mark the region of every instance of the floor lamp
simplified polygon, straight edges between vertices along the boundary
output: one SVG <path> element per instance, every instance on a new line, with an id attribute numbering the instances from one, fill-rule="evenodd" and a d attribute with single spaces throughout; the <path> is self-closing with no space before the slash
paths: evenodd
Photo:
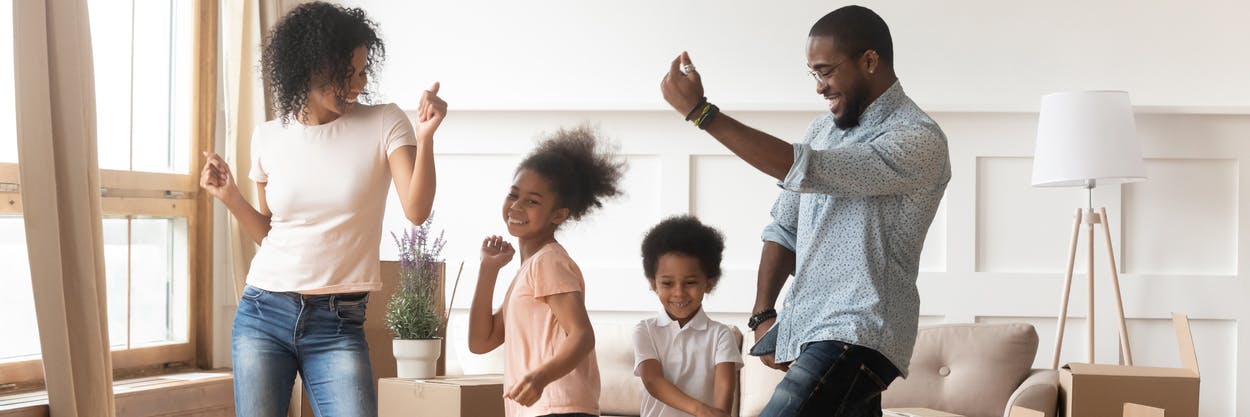
<path id="1" fill-rule="evenodd" d="M 1036 187 L 1080 187 L 1087 190 L 1087 207 L 1076 209 L 1061 297 L 1052 368 L 1058 368 L 1071 291 L 1073 271 L 1081 226 L 1086 225 L 1087 243 L 1088 312 L 1087 317 L 1087 361 L 1094 363 L 1094 255 L 1095 225 L 1101 225 L 1103 233 L 1118 316 L 1121 352 L 1126 365 L 1132 365 L 1131 355 L 1113 247 L 1105 207 L 1095 212 L 1091 201 L 1095 186 L 1142 181 L 1146 179 L 1140 146 L 1136 135 L 1134 117 L 1128 94 L 1122 91 L 1082 91 L 1043 95 L 1039 117 L 1038 134 L 1033 162 L 1032 185 Z"/>

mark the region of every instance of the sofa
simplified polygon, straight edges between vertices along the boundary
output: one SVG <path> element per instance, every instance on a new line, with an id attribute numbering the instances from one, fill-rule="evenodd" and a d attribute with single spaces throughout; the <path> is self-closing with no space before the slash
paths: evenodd
<path id="1" fill-rule="evenodd" d="M 1030 324 L 949 324 L 920 327 L 908 378 L 895 380 L 883 395 L 883 406 L 887 408 L 919 407 L 936 409 L 972 417 L 1006 417 L 1012 405 L 1041 411 L 1048 417 L 1055 417 L 1058 403 L 1058 376 L 1056 371 L 1031 369 L 1038 347 L 1038 336 Z M 597 323 L 593 324 L 596 335 L 596 351 L 601 377 L 600 407 L 603 416 L 638 416 L 643 385 L 633 374 L 632 333 L 635 323 Z M 749 339 L 743 346 L 745 364 L 740 373 L 739 390 L 732 415 L 744 417 L 758 417 L 784 373 L 761 365 L 758 359 L 745 355 L 750 345 Z M 450 375 L 502 372 L 501 358 L 496 351 L 483 358 L 449 350 L 447 370 Z"/>

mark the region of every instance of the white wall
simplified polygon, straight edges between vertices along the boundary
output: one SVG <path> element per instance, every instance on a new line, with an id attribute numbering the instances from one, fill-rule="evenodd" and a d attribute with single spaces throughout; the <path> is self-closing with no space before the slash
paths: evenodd
<path id="1" fill-rule="evenodd" d="M 347 0 L 363 7 L 378 21 L 391 48 L 383 83 L 393 99 L 411 108 L 430 81 L 443 80 L 446 98 L 460 109 L 666 109 L 656 92 L 659 79 L 679 50 L 688 49 L 708 85 L 709 98 L 733 108 L 804 110 L 819 104 L 805 72 L 805 39 L 812 22 L 843 3 L 794 0 L 762 1 L 728 0 L 599 2 L 577 0 L 418 2 Z M 917 101 L 929 108 L 988 109 L 1035 108 L 1041 93 L 1076 89 L 1120 89 L 1131 91 L 1137 105 L 1250 106 L 1250 25 L 1244 24 L 1250 3 L 1242 0 L 1146 1 L 1131 0 L 1018 2 L 964 0 L 960 1 L 864 1 L 891 25 L 899 71 Z"/>
<path id="2" fill-rule="evenodd" d="M 922 323 L 1025 321 L 1036 325 L 1041 339 L 1036 366 L 1048 367 L 1072 211 L 1085 203 L 1082 191 L 1036 191 L 1028 185 L 1038 97 L 1053 90 L 1128 89 L 1139 108 L 1138 123 L 1151 179 L 1148 183 L 1098 189 L 1094 204 L 1106 206 L 1111 217 L 1134 356 L 1138 365 L 1180 366 L 1167 315 L 1175 310 L 1190 314 L 1202 372 L 1202 416 L 1250 415 L 1250 308 L 1243 305 L 1250 286 L 1240 271 L 1249 234 L 1238 226 L 1250 213 L 1250 184 L 1239 167 L 1250 155 L 1250 29 L 1239 21 L 1250 14 L 1250 2 L 1233 0 L 1004 2 L 973 0 L 945 2 L 864 2 L 885 17 L 893 30 L 899 71 L 907 91 L 939 121 L 950 139 L 953 178 L 924 250 L 920 280 Z M 385 96 L 411 110 L 424 86 L 439 79 L 452 111 L 438 137 L 437 225 L 449 230 L 448 261 L 468 260 L 454 307 L 467 308 L 475 282 L 478 242 L 487 234 L 505 234 L 499 212 L 513 169 L 541 132 L 585 121 L 596 122 L 628 158 L 627 195 L 559 236 L 587 274 L 589 307 L 597 320 L 633 322 L 658 308 L 642 276 L 637 246 L 643 232 L 666 215 L 689 212 L 722 229 L 728 237 L 724 281 L 706 303 L 715 318 L 741 326 L 752 303 L 760 232 L 777 191 L 772 181 L 734 157 L 706 135 L 684 123 L 659 99 L 658 82 L 674 54 L 688 49 L 705 77 L 709 97 L 734 117 L 787 140 L 796 140 L 823 107 L 805 73 L 804 39 L 812 21 L 841 4 L 792 1 L 586 2 L 567 0 L 537 2 L 401 2 L 357 0 L 381 25 L 391 56 L 379 80 Z M 1096 358 L 1103 363 L 1118 360 L 1106 268 L 1099 257 Z M 1084 359 L 1083 278 L 1077 276 L 1063 361 Z M 465 356 L 462 309 L 453 317 L 450 354 Z M 393 203 L 384 230 L 399 231 L 405 223 Z M 383 258 L 393 258 L 393 244 L 383 241 Z"/>

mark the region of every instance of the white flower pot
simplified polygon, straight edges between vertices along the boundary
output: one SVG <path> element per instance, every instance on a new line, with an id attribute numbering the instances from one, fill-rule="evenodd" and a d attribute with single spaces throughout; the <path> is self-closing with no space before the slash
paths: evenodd
<path id="1" fill-rule="evenodd" d="M 393 354 L 397 362 L 397 378 L 415 378 L 422 379 L 435 377 L 437 368 L 437 360 L 440 355 L 441 339 L 430 339 L 408 340 L 394 339 L 393 344 Z"/>

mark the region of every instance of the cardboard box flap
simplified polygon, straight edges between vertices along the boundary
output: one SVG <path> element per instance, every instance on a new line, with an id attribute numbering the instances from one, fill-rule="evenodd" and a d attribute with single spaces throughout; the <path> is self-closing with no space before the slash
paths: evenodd
<path id="1" fill-rule="evenodd" d="M 1165 410 L 1160 408 L 1151 407 L 1133 403 L 1123 403 L 1123 417 L 1165 417 Z"/>
<path id="2" fill-rule="evenodd" d="M 390 378 L 382 378 L 378 380 L 378 417 L 410 417 L 416 415 L 459 417 L 505 417 L 505 407 L 502 395 L 502 376 L 472 376 L 438 377 L 430 379 Z"/>
<path id="3" fill-rule="evenodd" d="M 1147 367 L 1143 366 L 1127 366 L 1103 364 L 1075 363 L 1070 363 L 1064 366 L 1064 368 L 1070 370 L 1073 375 L 1096 375 L 1119 376 L 1154 377 L 1196 378 L 1197 374 L 1193 370 L 1182 368 Z"/>
<path id="4" fill-rule="evenodd" d="M 1200 375 L 1193 339 L 1187 316 L 1181 313 L 1173 312 L 1172 317 L 1177 337 L 1181 363 L 1183 367 L 1193 372 L 1196 377 Z"/>
<path id="5" fill-rule="evenodd" d="M 497 385 L 501 383 L 502 379 L 501 375 L 490 375 L 486 376 L 441 376 L 430 379 L 413 380 L 414 383 L 435 385 L 458 386 L 480 386 Z"/>

